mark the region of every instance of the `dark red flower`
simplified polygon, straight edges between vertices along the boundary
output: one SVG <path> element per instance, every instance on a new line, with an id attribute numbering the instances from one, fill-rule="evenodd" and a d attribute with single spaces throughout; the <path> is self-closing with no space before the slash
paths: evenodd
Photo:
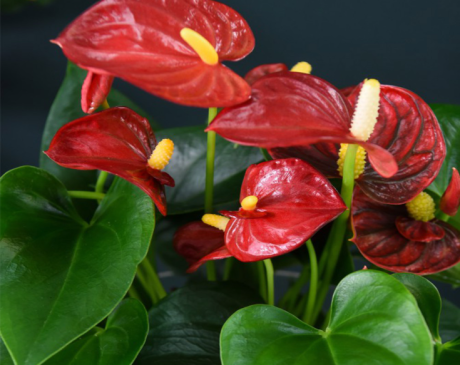
<path id="1" fill-rule="evenodd" d="M 270 74 L 261 78 L 252 85 L 252 98 L 245 103 L 222 110 L 207 130 L 212 130 L 228 140 L 236 143 L 270 149 L 280 147 L 305 146 L 321 142 L 358 144 L 364 147 L 368 153 L 373 168 L 383 176 L 393 176 L 397 170 L 397 166 L 392 155 L 377 144 L 366 142 L 352 135 L 350 131 L 353 107 L 340 91 L 322 79 L 308 74 L 284 71 Z"/>
<path id="2" fill-rule="evenodd" d="M 426 193 L 422 193 L 411 202 L 405 205 L 391 205 L 379 203 L 368 197 L 360 188 L 355 188 L 352 207 L 352 225 L 354 233 L 353 241 L 366 259 L 377 266 L 393 272 L 410 272 L 423 275 L 432 274 L 449 268 L 460 262 L 460 232 L 447 223 L 434 218 L 434 202 Z M 415 203 L 415 199 L 421 199 Z M 413 201 L 415 206 L 410 205 Z"/>
<path id="3" fill-rule="evenodd" d="M 398 172 L 390 177 L 381 177 L 367 162 L 363 172 L 356 181 L 363 191 L 373 199 L 386 204 L 402 204 L 412 199 L 431 184 L 438 174 L 445 156 L 445 144 L 440 127 L 434 114 L 427 104 L 418 96 L 408 90 L 394 86 L 382 85 L 380 93 L 380 104 L 378 121 L 368 141 L 385 149 L 393 155 L 398 165 Z M 340 177 L 337 167 L 339 145 L 330 143 L 319 143 L 314 145 L 283 148 L 275 148 L 269 151 L 274 158 L 281 158 L 294 157 L 304 159 L 329 177 Z M 348 98 L 351 104 L 355 107 L 361 86 L 347 88 Z"/>
<path id="4" fill-rule="evenodd" d="M 243 79 L 221 64 L 222 61 L 236 61 L 248 55 L 254 47 L 254 37 L 247 23 L 237 12 L 225 5 L 211 0 L 102 0 L 89 9 L 66 28 L 54 42 L 62 48 L 66 56 L 81 67 L 99 75 L 106 75 L 119 77 L 153 94 L 180 104 L 203 107 L 229 106 L 243 102 L 250 97 L 250 87 Z"/>
<path id="5" fill-rule="evenodd" d="M 232 257 L 224 243 L 224 232 L 200 221 L 198 222 L 191 222 L 181 227 L 175 234 L 173 238 L 173 246 L 177 253 L 184 257 L 190 266 L 187 272 L 191 273 L 197 270 L 206 261 Z"/>
<path id="6" fill-rule="evenodd" d="M 460 203 L 460 176 L 457 170 L 453 167 L 453 172 L 451 180 L 448 186 L 441 199 L 440 204 L 440 209 L 448 215 L 453 216 L 457 214 Z"/>
<path id="7" fill-rule="evenodd" d="M 104 75 L 96 74 L 90 71 L 89 70 L 82 86 L 81 95 L 81 104 L 83 112 L 90 114 L 96 110 L 106 99 L 110 91 L 114 78 L 114 77 L 108 75 Z"/>
<path id="8" fill-rule="evenodd" d="M 165 154 L 171 158 L 173 146 L 171 140 L 163 140 L 159 144 L 165 144 L 168 149 L 157 148 L 157 143 L 153 132 L 147 120 L 126 107 L 117 107 L 81 118 L 65 125 L 56 133 L 48 149 L 45 153 L 54 161 L 60 165 L 69 168 L 83 170 L 99 169 L 116 175 L 130 182 L 139 187 L 151 197 L 162 214 L 166 215 L 166 201 L 164 185 L 174 186 L 174 181 L 170 175 L 161 171 L 161 165 L 155 165 L 155 154 Z"/>
<path id="9" fill-rule="evenodd" d="M 266 75 L 278 72 L 284 71 L 288 71 L 288 67 L 284 64 L 280 63 L 277 63 L 273 64 L 264 64 L 256 67 L 249 71 L 245 76 L 245 80 L 251 85 L 252 85 L 261 78 Z"/>

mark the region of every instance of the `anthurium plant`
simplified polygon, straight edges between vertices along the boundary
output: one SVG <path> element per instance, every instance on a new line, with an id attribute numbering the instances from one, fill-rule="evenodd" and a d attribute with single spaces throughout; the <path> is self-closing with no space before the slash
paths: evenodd
<path id="1" fill-rule="evenodd" d="M 370 78 L 341 90 L 312 73 L 311 65 L 302 61 L 291 68 L 282 63 L 259 65 L 242 78 L 222 63 L 245 58 L 254 48 L 255 40 L 249 25 L 236 10 L 212 0 L 101 0 L 77 18 L 53 40 L 69 60 L 66 76 L 53 104 L 43 134 L 40 167 L 22 166 L 1 176 L 0 315 L 0 364 L 33 365 L 110 365 L 148 364 L 163 365 L 270 365 L 285 364 L 448 365 L 460 363 L 460 309 L 440 297 L 435 280 L 460 285 L 460 157 L 460 105 L 428 104 L 414 92 Z M 115 77 L 122 79 L 156 96 L 178 104 L 209 109 L 209 122 L 186 128 L 160 129 L 146 113 L 111 86 Z M 160 262 L 183 280 L 175 287 L 166 286 L 158 266 Z M 275 275 L 292 267 L 289 285 L 275 287 Z"/>

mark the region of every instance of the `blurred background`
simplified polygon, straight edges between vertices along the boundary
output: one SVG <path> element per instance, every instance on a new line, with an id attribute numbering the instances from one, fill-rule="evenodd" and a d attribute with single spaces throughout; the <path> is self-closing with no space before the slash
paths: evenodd
<path id="1" fill-rule="evenodd" d="M 314 74 L 323 78 L 340 88 L 356 84 L 367 78 L 377 78 L 381 83 L 395 85 L 410 89 L 429 103 L 445 103 L 460 104 L 460 0 L 388 0 L 384 1 L 366 0 L 282 0 L 220 0 L 242 14 L 253 30 L 256 40 L 256 48 L 245 60 L 227 65 L 242 75 L 255 66 L 265 63 L 284 62 L 290 67 L 301 60 L 312 64 Z M 1 31 L 2 62 L 1 66 L 2 94 L 1 173 L 22 165 L 38 165 L 41 136 L 49 109 L 65 74 L 66 60 L 60 49 L 48 41 L 54 38 L 76 17 L 96 1 L 92 0 L 2 0 Z M 201 123 L 207 118 L 207 110 L 179 106 L 155 97 L 117 79 L 113 87 L 122 91 L 151 115 L 164 127 L 192 126 Z M 460 305 L 460 296 L 447 285 L 439 284 L 444 296 Z"/>

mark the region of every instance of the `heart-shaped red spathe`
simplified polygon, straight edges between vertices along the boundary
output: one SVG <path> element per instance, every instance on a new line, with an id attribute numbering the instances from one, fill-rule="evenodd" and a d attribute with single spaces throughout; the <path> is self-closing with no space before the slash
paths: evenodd
<path id="1" fill-rule="evenodd" d="M 65 125 L 57 132 L 45 154 L 61 166 L 74 169 L 85 170 L 99 169 L 116 175 L 130 182 L 139 187 L 151 197 L 162 214 L 166 215 L 166 201 L 164 185 L 174 186 L 174 181 L 167 173 L 152 169 L 147 162 L 157 144 L 154 134 L 147 120 L 126 107 L 116 107 L 81 118 Z"/>
<path id="2" fill-rule="evenodd" d="M 90 114 L 94 112 L 106 99 L 110 91 L 114 78 L 113 76 L 96 74 L 90 71 L 89 71 L 86 77 L 82 86 L 81 95 L 81 104 L 83 112 Z"/>
<path id="3" fill-rule="evenodd" d="M 455 216 L 457 214 L 460 203 L 460 176 L 457 169 L 453 168 L 453 171 L 451 180 L 441 199 L 440 204 L 440 209 L 445 213 L 451 216 Z"/>
<path id="4" fill-rule="evenodd" d="M 226 139 L 239 144 L 266 148 L 302 146 L 323 142 L 336 143 L 349 143 L 361 145 L 367 150 L 371 164 L 382 176 L 393 176 L 397 170 L 397 165 L 392 155 L 383 148 L 375 144 L 358 140 L 349 132 L 353 109 L 351 105 L 341 92 L 325 81 L 319 78 L 308 74 L 287 71 L 270 74 L 261 78 L 252 85 L 252 94 L 251 99 L 242 104 L 222 110 L 207 129 L 214 131 Z"/>
<path id="5" fill-rule="evenodd" d="M 288 71 L 288 67 L 285 64 L 281 63 L 276 63 L 272 64 L 264 64 L 256 67 L 249 71 L 245 76 L 245 80 L 251 85 L 252 85 L 261 78 L 266 75 L 278 72 L 284 71 Z"/>
<path id="6" fill-rule="evenodd" d="M 364 173 L 357 179 L 357 183 L 365 193 L 375 200 L 388 204 L 401 204 L 411 200 L 431 184 L 439 172 L 446 153 L 445 144 L 441 130 L 434 114 L 427 104 L 419 97 L 408 90 L 393 86 L 381 85 L 379 116 L 374 131 L 367 142 L 383 147 L 394 156 L 398 165 L 398 172 L 390 177 L 382 177 L 374 170 L 370 164 L 366 164 Z M 309 146 L 271 149 L 270 153 L 276 158 L 296 157 L 307 161 L 329 177 L 339 177 L 337 169 L 338 151 L 339 145 L 320 143 Z M 352 105 L 356 105 L 357 100 L 361 87 L 356 87 L 350 94 L 349 99 Z"/>
<path id="7" fill-rule="evenodd" d="M 250 98 L 250 86 L 240 77 L 220 63 L 224 61 L 235 61 L 245 57 L 253 50 L 255 42 L 253 35 L 246 21 L 237 12 L 225 5 L 211 0 L 102 0 L 86 11 L 67 27 L 54 42 L 58 44 L 69 59 L 83 68 L 98 74 L 116 76 L 141 88 L 148 92 L 179 104 L 202 107 L 223 107 L 240 103 Z M 198 55 L 180 36 L 180 31 L 184 28 L 190 28 L 204 37 L 216 50 L 220 62 L 214 65 L 205 64 Z"/>
<path id="8" fill-rule="evenodd" d="M 190 265 L 189 269 L 186 271 L 189 273 L 196 271 L 199 267 L 207 261 L 232 257 L 225 245 L 224 240 L 224 232 L 216 228 L 210 226 L 200 221 L 189 223 L 181 227 L 175 234 L 173 238 L 173 246 L 176 252 L 185 258 Z"/>
<path id="9" fill-rule="evenodd" d="M 445 270 L 460 262 L 460 232 L 447 223 L 436 219 L 429 222 L 422 222 L 416 221 L 409 217 L 405 205 L 389 205 L 376 202 L 363 193 L 361 189 L 356 188 L 354 193 L 352 209 L 352 225 L 354 233 L 353 241 L 366 259 L 372 263 L 384 269 L 394 272 L 409 272 L 422 275 L 431 274 Z"/>
<path id="10" fill-rule="evenodd" d="M 221 214 L 231 218 L 225 230 L 225 243 L 231 255 L 244 262 L 256 261 L 281 255 L 299 247 L 319 229 L 342 213 L 346 208 L 345 204 L 335 189 L 323 175 L 306 163 L 298 159 L 286 159 L 266 162 L 250 166 L 246 172 L 240 194 L 240 203 L 246 196 L 254 196 L 258 198 L 257 206 L 253 215 L 245 218 L 238 212 L 232 212 L 222 211 Z"/>

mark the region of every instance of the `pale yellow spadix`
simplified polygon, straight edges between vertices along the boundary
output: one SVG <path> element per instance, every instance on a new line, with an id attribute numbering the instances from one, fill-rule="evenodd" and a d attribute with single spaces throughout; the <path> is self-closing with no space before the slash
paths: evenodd
<path id="1" fill-rule="evenodd" d="M 179 32 L 182 38 L 198 55 L 204 63 L 211 65 L 216 65 L 219 60 L 218 55 L 216 51 L 209 41 L 200 34 L 193 30 L 189 28 L 184 28 Z"/>
<path id="2" fill-rule="evenodd" d="M 241 205 L 244 210 L 254 210 L 256 207 L 258 200 L 259 199 L 255 196 L 247 196 L 242 200 Z"/>
<path id="3" fill-rule="evenodd" d="M 435 218 L 435 213 L 436 207 L 433 199 L 428 193 L 422 192 L 412 200 L 406 203 L 406 207 L 409 214 L 413 219 L 420 221 L 427 222 Z"/>
<path id="4" fill-rule="evenodd" d="M 365 81 L 359 95 L 352 121 L 350 131 L 354 137 L 363 141 L 367 141 L 372 133 L 376 124 L 378 115 L 380 96 L 380 83 L 374 79 L 370 79 Z"/>
<path id="5" fill-rule="evenodd" d="M 214 214 L 204 214 L 202 218 L 202 222 L 206 224 L 224 231 L 230 219 L 229 218 Z"/>
<path id="6" fill-rule="evenodd" d="M 312 66 L 309 63 L 305 62 L 300 62 L 298 63 L 292 67 L 290 71 L 293 72 L 297 72 L 301 73 L 310 74 L 312 70 Z"/>
<path id="7" fill-rule="evenodd" d="M 148 165 L 153 169 L 162 170 L 169 162 L 173 154 L 174 150 L 174 144 L 172 140 L 168 139 L 162 139 L 158 144 L 152 153 L 148 161 Z"/>

